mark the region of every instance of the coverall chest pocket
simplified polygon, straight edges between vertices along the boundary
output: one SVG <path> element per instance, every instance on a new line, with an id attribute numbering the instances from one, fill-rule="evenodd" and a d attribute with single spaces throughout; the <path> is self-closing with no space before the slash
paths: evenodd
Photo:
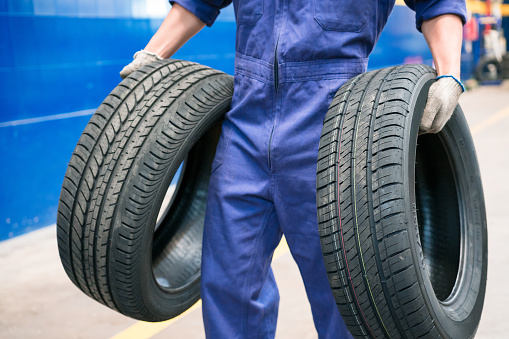
<path id="1" fill-rule="evenodd" d="M 367 25 L 367 18 L 368 6 L 371 5 L 371 1 L 363 2 L 365 1 L 339 0 L 313 0 L 314 19 L 323 29 L 329 31 L 352 32 L 359 32 Z"/>
<path id="2" fill-rule="evenodd" d="M 238 25 L 253 25 L 262 17 L 264 10 L 264 0 L 240 0 L 237 2 L 236 15 L 236 20 Z"/>

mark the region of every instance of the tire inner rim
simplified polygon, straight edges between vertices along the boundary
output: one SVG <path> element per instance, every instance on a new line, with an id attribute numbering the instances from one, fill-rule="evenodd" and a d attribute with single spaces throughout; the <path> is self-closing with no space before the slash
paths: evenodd
<path id="1" fill-rule="evenodd" d="M 172 178 L 165 195 L 155 221 L 152 248 L 152 269 L 154 280 L 159 287 L 169 293 L 181 291 L 190 285 L 199 283 L 201 268 L 201 251 L 208 185 L 211 173 L 211 166 L 215 154 L 215 150 L 221 131 L 221 124 L 217 123 L 200 138 L 182 159 L 178 169 L 174 170 L 169 174 Z"/>
<path id="2" fill-rule="evenodd" d="M 460 280 L 459 274 L 462 261 L 462 231 L 463 225 L 460 215 L 460 209 L 458 197 L 457 186 L 452 165 L 443 143 L 437 134 L 426 134 L 418 137 L 415 170 L 415 191 L 420 240 L 424 256 L 424 263 L 437 299 L 441 302 L 454 298 L 454 288 Z"/>
<path id="3" fill-rule="evenodd" d="M 154 232 L 160 227 L 163 221 L 167 215 L 174 201 L 178 191 L 182 182 L 183 174 L 185 172 L 185 168 L 186 160 L 184 160 L 180 165 L 175 175 L 172 180 L 168 189 L 165 195 L 164 199 L 157 217 L 156 224 Z"/>

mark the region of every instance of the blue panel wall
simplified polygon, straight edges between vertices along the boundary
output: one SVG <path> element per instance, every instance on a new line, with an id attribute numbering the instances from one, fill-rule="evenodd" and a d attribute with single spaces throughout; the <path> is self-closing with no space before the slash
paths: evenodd
<path id="1" fill-rule="evenodd" d="M 408 63 L 424 63 L 430 65 L 432 64 L 432 57 L 423 35 L 416 29 L 415 20 L 415 12 L 404 6 L 395 6 L 395 7 L 380 37 L 378 42 L 370 56 L 368 65 L 369 69 L 375 69 Z"/>
<path id="2" fill-rule="evenodd" d="M 30 0 L 0 0 L 0 240 L 22 234 L 37 228 L 55 223 L 60 189 L 68 162 L 80 135 L 94 110 L 121 80 L 118 74 L 122 67 L 131 61 L 133 53 L 143 48 L 161 23 L 169 8 L 166 0 Z M 174 57 L 198 62 L 233 74 L 235 24 L 233 18 L 233 8 L 227 8 L 213 28 L 204 29 Z"/>
<path id="3" fill-rule="evenodd" d="M 143 48 L 158 27 L 169 8 L 165 0 L 0 0 L 0 240 L 22 234 L 34 229 L 55 223 L 60 189 L 68 162 L 80 135 L 94 110 L 120 80 L 118 73 L 124 65 L 130 62 L 135 51 Z M 405 7 L 397 5 L 370 59 L 370 69 L 417 61 L 431 63 L 431 56 L 421 35 L 415 28 L 414 13 Z M 177 53 L 174 57 L 198 62 L 233 74 L 235 24 L 232 6 L 224 10 L 213 27 L 204 29 Z"/>
<path id="4" fill-rule="evenodd" d="M 0 103 L 2 111 L 0 122 L 22 119 L 51 114 L 68 112 L 96 107 L 110 90 L 119 82 L 118 70 L 131 60 L 134 52 L 144 47 L 161 22 L 161 19 L 113 18 L 38 15 L 8 12 L 0 14 L 0 32 L 3 32 L 0 47 Z M 204 30 L 175 56 L 200 61 L 231 72 L 233 56 L 235 26 L 233 22 L 220 21 L 213 28 Z M 58 8 L 65 12 L 78 7 L 69 5 L 71 0 L 56 2 L 63 5 Z M 16 8 L 27 9 L 18 4 Z M 49 8 L 43 8 L 46 14 Z"/>

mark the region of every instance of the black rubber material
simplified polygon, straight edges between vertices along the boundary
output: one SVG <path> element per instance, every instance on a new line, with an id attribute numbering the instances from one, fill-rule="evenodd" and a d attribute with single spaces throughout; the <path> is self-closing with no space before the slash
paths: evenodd
<path id="1" fill-rule="evenodd" d="M 418 136 L 418 129 L 428 90 L 437 75 L 430 67 L 419 65 L 406 65 L 374 71 L 357 76 L 344 84 L 334 97 L 326 116 L 320 142 L 317 176 L 317 194 L 319 229 L 326 268 L 335 299 L 341 314 L 353 336 L 359 338 L 470 338 L 474 336 L 480 320 L 485 295 L 487 272 L 487 229 L 484 201 L 479 169 L 472 139 L 461 108 L 457 107 L 451 119 L 439 134 Z"/>
<path id="2" fill-rule="evenodd" d="M 75 285 L 92 298 L 128 316 L 145 321 L 161 321 L 177 316 L 199 300 L 201 247 L 206 197 L 211 165 L 220 131 L 220 122 L 229 107 L 233 90 L 233 80 L 231 76 L 195 63 L 172 60 L 153 63 L 132 74 L 118 85 L 103 102 L 87 125 L 73 153 L 64 180 L 58 209 L 57 226 L 58 246 L 61 260 L 66 272 Z M 181 185 L 167 215 L 154 233 L 156 219 L 166 192 L 179 166 L 185 158 L 186 162 Z"/>
<path id="3" fill-rule="evenodd" d="M 480 82 L 491 81 L 495 81 L 502 80 L 503 75 L 503 71 L 502 64 L 498 61 L 496 57 L 492 56 L 485 56 L 480 58 L 475 70 L 475 78 Z"/>
<path id="4" fill-rule="evenodd" d="M 502 73 L 502 78 L 505 79 L 509 79 L 509 53 L 506 52 L 503 56 L 502 65 L 501 63 Z"/>

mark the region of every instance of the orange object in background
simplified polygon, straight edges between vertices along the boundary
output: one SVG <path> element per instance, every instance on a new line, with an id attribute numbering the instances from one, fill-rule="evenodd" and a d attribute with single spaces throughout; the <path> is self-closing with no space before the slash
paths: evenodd
<path id="1" fill-rule="evenodd" d="M 486 0 L 486 16 L 491 16 L 492 12 L 492 4 L 491 0 Z M 491 29 L 491 24 L 486 24 L 484 28 L 484 32 L 483 33 L 484 35 L 488 34 Z"/>

